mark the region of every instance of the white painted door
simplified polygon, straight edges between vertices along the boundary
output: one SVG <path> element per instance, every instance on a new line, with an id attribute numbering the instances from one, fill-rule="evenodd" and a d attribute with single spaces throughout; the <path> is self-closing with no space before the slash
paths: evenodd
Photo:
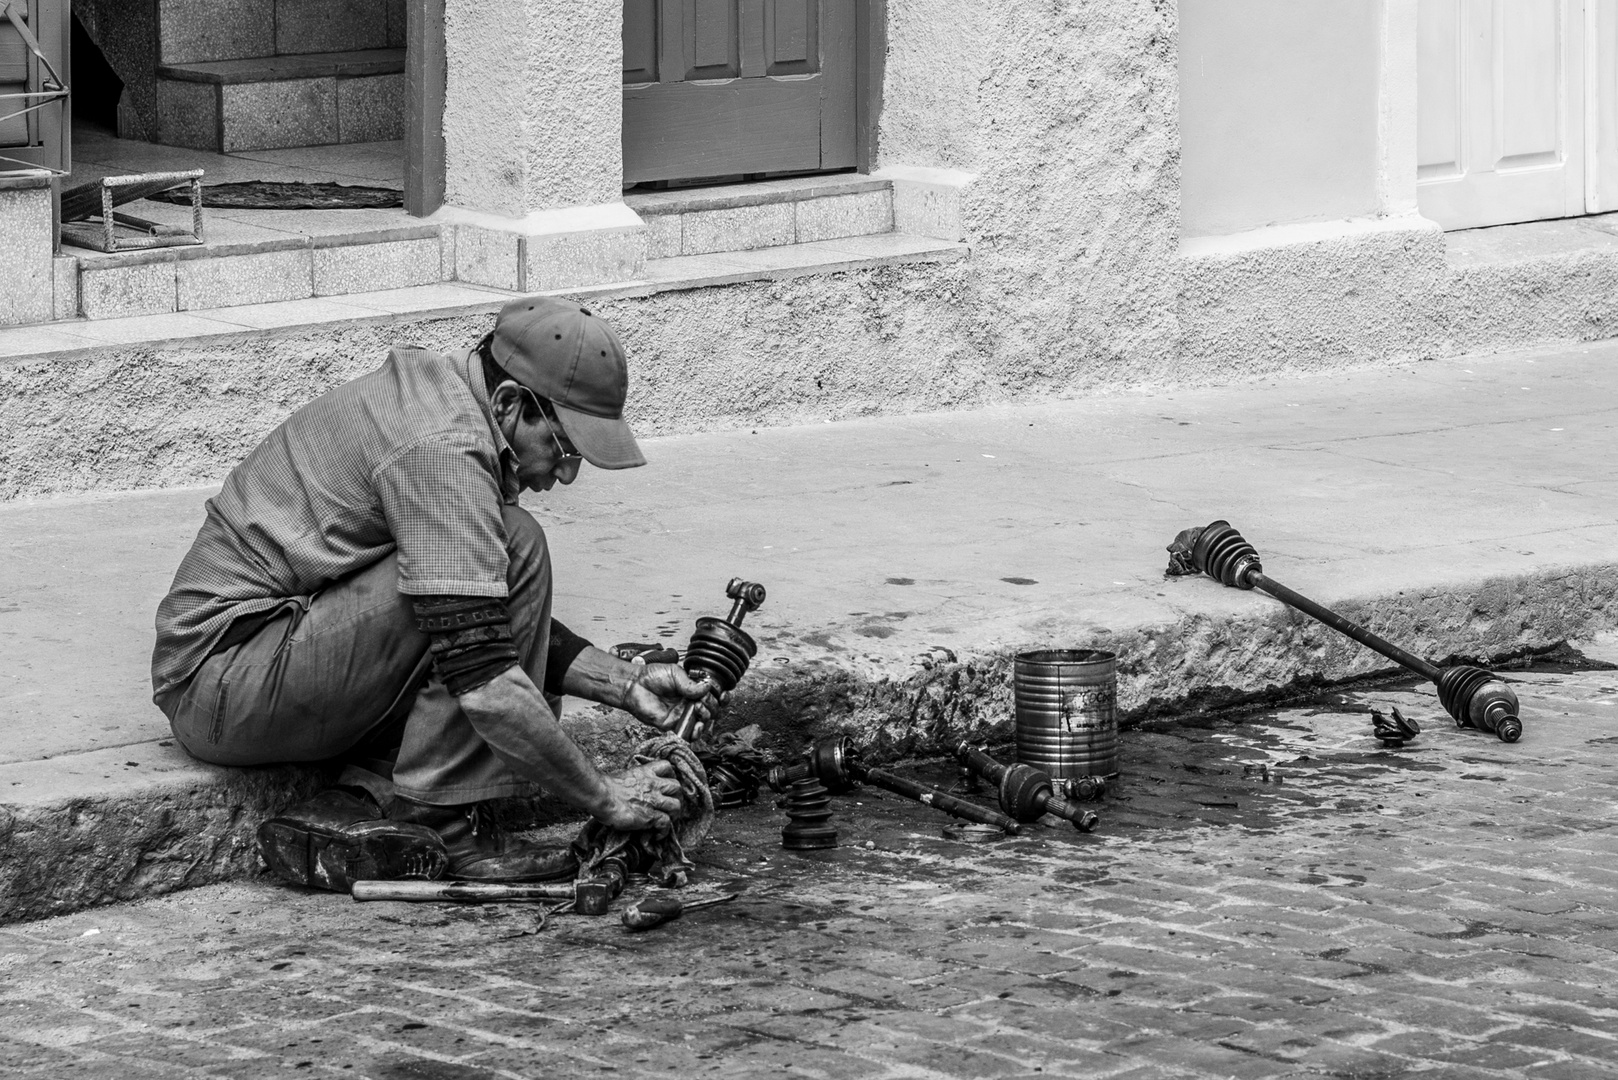
<path id="1" fill-rule="evenodd" d="M 1587 183 L 1592 201 L 1597 200 L 1595 135 L 1598 110 L 1585 104 L 1595 86 L 1586 86 L 1586 45 L 1593 51 L 1600 34 L 1587 34 L 1587 11 L 1592 25 L 1601 6 L 1618 6 L 1613 0 L 1419 0 L 1418 107 L 1418 196 L 1421 212 L 1448 230 L 1576 215 L 1587 212 Z"/>
<path id="2" fill-rule="evenodd" d="M 1618 0 L 1585 0 L 1587 113 L 1586 128 L 1590 149 L 1587 155 L 1586 213 L 1618 211 Z"/>

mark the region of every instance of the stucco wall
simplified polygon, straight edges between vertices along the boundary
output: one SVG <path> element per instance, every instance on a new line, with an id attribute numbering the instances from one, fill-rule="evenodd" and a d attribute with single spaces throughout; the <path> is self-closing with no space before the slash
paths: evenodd
<path id="1" fill-rule="evenodd" d="M 950 277 L 948 313 L 935 316 L 959 328 L 948 352 L 971 360 L 995 380 L 972 389 L 966 401 L 1053 392 L 1136 377 L 1171 352 L 1176 335 L 1174 259 L 1178 234 L 1178 155 L 1174 4 L 1168 0 L 1071 0 L 1058 4 L 1014 0 L 988 5 L 966 0 L 889 0 L 888 54 L 877 164 L 959 168 L 980 175 L 966 192 L 963 221 L 973 257 Z M 934 326 L 933 313 L 917 312 L 910 324 Z"/>
<path id="2" fill-rule="evenodd" d="M 445 0 L 446 83 L 444 117 L 447 204 L 517 217 L 536 211 L 617 201 L 621 188 L 621 4 L 608 0 L 571 0 L 565 4 L 539 0 Z"/>
<path id="3" fill-rule="evenodd" d="M 1229 233 L 1287 222 L 1317 221 L 1368 215 L 1379 209 L 1377 179 L 1382 0 L 1180 0 L 1179 74 L 1182 153 L 1182 230 L 1187 237 Z"/>

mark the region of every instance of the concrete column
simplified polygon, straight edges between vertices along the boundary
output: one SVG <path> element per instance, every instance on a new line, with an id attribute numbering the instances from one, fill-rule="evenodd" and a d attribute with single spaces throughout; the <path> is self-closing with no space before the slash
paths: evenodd
<path id="1" fill-rule="evenodd" d="M 49 172 L 41 170 L 0 173 L 0 326 L 50 321 L 53 315 L 53 270 L 52 203 Z"/>
<path id="2" fill-rule="evenodd" d="M 437 216 L 456 225 L 457 277 L 479 283 L 533 292 L 637 277 L 645 258 L 644 225 L 621 201 L 622 0 L 444 0 L 445 98 L 444 102 L 445 208 Z"/>
<path id="3" fill-rule="evenodd" d="M 1383 0 L 1379 110 L 1377 195 L 1381 214 L 1391 217 L 1417 213 L 1418 31 L 1418 0 Z"/>

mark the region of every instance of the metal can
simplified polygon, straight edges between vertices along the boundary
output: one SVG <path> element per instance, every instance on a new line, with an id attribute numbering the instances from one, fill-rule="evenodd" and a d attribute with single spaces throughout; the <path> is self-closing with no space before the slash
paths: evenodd
<path id="1" fill-rule="evenodd" d="M 1116 654 L 1092 649 L 1034 650 L 1019 654 L 1014 661 L 1015 729 L 1018 761 L 1041 770 L 1058 779 L 1095 775 L 1108 777 L 1118 772 L 1118 744 L 1116 714 Z"/>

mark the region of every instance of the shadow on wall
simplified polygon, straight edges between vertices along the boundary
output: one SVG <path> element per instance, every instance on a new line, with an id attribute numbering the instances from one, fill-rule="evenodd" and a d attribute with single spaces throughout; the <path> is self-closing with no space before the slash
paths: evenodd
<path id="1" fill-rule="evenodd" d="M 75 115 L 116 130 L 121 138 L 148 139 L 155 130 L 157 41 L 156 4 L 130 3 L 126 0 L 73 0 L 72 71 Z M 105 99 L 110 90 L 109 77 L 119 84 L 117 93 L 112 95 L 112 123 L 104 123 Z"/>
<path id="2" fill-rule="evenodd" d="M 75 14 L 71 21 L 70 53 L 72 66 L 72 105 L 74 120 L 108 131 L 116 131 L 118 126 L 118 108 L 125 84 L 108 62 L 102 50 L 90 36 L 79 17 Z"/>

